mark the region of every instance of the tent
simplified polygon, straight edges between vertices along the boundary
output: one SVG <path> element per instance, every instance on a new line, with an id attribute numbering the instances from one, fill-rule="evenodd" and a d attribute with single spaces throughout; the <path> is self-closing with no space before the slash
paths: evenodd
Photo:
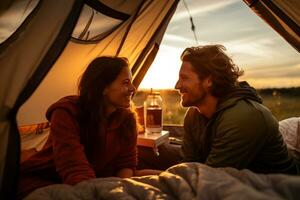
<path id="1" fill-rule="evenodd" d="M 289 0 L 285 1 L 275 0 L 244 0 L 245 3 L 259 16 L 267 23 L 276 31 L 300 53 L 300 26 L 299 28 L 300 20 L 300 4 L 298 0 Z"/>
<path id="2" fill-rule="evenodd" d="M 80 0 L 64 0 L 58 1 L 43 0 L 39 1 L 28 1 L 19 12 L 26 13 L 28 8 L 32 9 L 26 18 L 11 36 L 2 43 L 0 48 L 1 82 L 0 97 L 1 101 L 0 164 L 0 177 L 1 196 L 11 195 L 15 192 L 17 177 L 20 149 L 20 141 L 17 129 L 16 114 L 23 103 L 30 97 L 29 103 L 20 110 L 18 125 L 43 121 L 45 108 L 52 101 L 66 94 L 76 92 L 77 78 L 82 73 L 83 69 L 93 58 L 103 55 L 119 55 L 129 59 L 134 79 L 134 84 L 138 85 L 154 58 L 166 27 L 177 6 L 178 1 L 174 0 L 161 1 L 145 0 L 128 1 L 120 0 L 111 1 L 107 0 L 103 1 L 91 0 L 84 1 Z M 19 8 L 22 1 L 4 1 L 0 10 L 3 18 L 12 13 L 11 9 Z M 43 102 L 39 107 L 35 102 Z M 50 98 L 41 99 L 45 95 Z"/>
<path id="3" fill-rule="evenodd" d="M 21 15 L 23 20 L 16 26 L 11 35 L 0 44 L 0 136 L 0 198 L 5 199 L 14 195 L 16 188 L 20 155 L 20 139 L 17 126 L 26 124 L 43 123 L 45 110 L 52 102 L 65 95 L 76 92 L 77 78 L 83 72 L 84 68 L 93 58 L 103 55 L 115 55 L 128 57 L 133 75 L 134 85 L 138 86 L 151 64 L 157 52 L 162 38 L 169 21 L 176 9 L 179 0 L 80 0 L 63 0 L 59 1 L 45 0 L 3 0 L 0 6 L 0 20 L 2 24 L 18 11 Z M 300 52 L 300 3 L 295 0 L 282 1 L 276 0 L 244 0 L 244 2 L 277 31 L 295 48 Z"/>

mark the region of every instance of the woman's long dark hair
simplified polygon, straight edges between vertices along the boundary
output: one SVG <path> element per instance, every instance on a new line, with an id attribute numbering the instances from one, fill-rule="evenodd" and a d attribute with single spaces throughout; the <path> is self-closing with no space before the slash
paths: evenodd
<path id="1" fill-rule="evenodd" d="M 104 111 L 103 98 L 103 92 L 105 88 L 115 80 L 120 73 L 123 68 L 128 66 L 128 59 L 121 57 L 106 57 L 99 57 L 95 59 L 90 63 L 85 71 L 82 76 L 78 86 L 79 100 L 78 99 L 79 110 L 78 121 L 79 121 L 81 141 L 85 148 L 85 151 L 88 158 L 91 162 L 91 158 L 89 156 L 95 147 L 94 143 L 96 135 L 103 125 L 103 115 Z"/>

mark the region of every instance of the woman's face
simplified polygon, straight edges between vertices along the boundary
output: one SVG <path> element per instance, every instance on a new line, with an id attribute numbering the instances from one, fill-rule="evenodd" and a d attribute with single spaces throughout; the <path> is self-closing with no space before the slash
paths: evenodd
<path id="1" fill-rule="evenodd" d="M 103 92 L 105 105 L 108 111 L 109 110 L 110 110 L 122 107 L 123 108 L 128 108 L 130 105 L 131 98 L 136 89 L 132 83 L 132 77 L 130 69 L 127 67 L 123 67 L 121 71 L 115 80 L 109 85 L 105 88 Z"/>

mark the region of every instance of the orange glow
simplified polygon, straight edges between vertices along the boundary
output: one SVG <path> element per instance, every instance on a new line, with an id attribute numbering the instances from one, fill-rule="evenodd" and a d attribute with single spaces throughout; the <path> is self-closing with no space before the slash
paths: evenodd
<path id="1" fill-rule="evenodd" d="M 160 49 L 154 61 L 149 70 L 145 76 L 139 87 L 139 89 L 151 89 L 149 88 L 158 89 L 171 89 L 175 87 L 175 84 L 178 78 L 178 73 L 180 68 L 181 62 L 180 57 L 182 51 L 184 51 L 180 48 L 173 47 L 162 45 L 161 45 Z"/>

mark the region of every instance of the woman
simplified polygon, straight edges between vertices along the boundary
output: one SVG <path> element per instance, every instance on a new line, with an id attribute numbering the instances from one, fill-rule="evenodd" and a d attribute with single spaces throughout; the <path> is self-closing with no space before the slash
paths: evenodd
<path id="1" fill-rule="evenodd" d="M 129 109 L 132 95 L 135 91 L 135 87 L 132 83 L 132 78 L 127 59 L 116 57 L 99 57 L 92 61 L 88 66 L 81 78 L 78 89 L 79 96 L 68 96 L 61 99 L 49 107 L 46 114 L 47 119 L 51 122 L 51 128 L 49 138 L 44 148 L 40 152 L 21 164 L 21 168 L 18 197 L 22 198 L 35 189 L 44 186 L 57 183 L 64 183 L 73 185 L 82 181 L 98 177 L 117 176 L 122 178 L 131 177 L 134 173 L 137 162 L 137 152 L 136 148 L 137 132 L 137 127 L 134 113 Z"/>

